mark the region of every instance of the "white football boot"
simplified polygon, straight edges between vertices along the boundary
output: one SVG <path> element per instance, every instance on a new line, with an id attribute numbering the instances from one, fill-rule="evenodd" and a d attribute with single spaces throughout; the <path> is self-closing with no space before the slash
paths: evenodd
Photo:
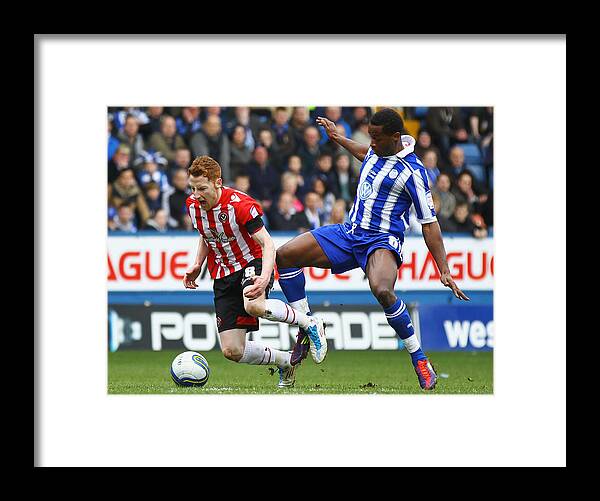
<path id="1" fill-rule="evenodd" d="M 305 329 L 310 341 L 310 350 L 313 360 L 318 364 L 322 363 L 326 356 L 328 348 L 327 345 L 327 341 L 325 333 L 325 326 L 323 320 L 316 317 L 310 316 L 310 325 Z"/>

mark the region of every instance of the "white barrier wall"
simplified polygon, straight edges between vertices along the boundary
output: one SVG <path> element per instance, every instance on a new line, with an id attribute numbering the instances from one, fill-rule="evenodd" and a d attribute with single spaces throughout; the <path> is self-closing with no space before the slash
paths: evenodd
<path id="1" fill-rule="evenodd" d="M 127 236 L 108 236 L 108 291 L 184 291 L 181 281 L 186 268 L 193 262 L 197 251 L 198 236 Z M 444 237 L 444 241 L 450 270 L 458 286 L 464 290 L 493 290 L 494 259 L 493 238 L 479 239 L 463 237 Z M 421 237 L 406 237 L 403 247 L 404 264 L 398 272 L 397 290 L 440 290 L 439 275 L 434 261 Z M 316 268 L 306 268 L 307 290 L 318 291 L 338 290 L 351 291 L 369 290 L 361 268 L 335 276 L 330 271 Z M 212 280 L 206 272 L 197 282 L 200 290 L 212 290 Z M 274 237 L 276 247 L 283 245 L 291 237 Z M 280 289 L 275 281 L 275 290 Z"/>

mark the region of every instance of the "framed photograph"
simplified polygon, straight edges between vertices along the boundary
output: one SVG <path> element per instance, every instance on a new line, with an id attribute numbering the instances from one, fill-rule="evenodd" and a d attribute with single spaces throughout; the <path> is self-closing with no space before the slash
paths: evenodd
<path id="1" fill-rule="evenodd" d="M 34 463 L 38 466 L 562 466 L 566 465 L 566 420 L 565 207 L 549 214 L 566 182 L 566 34 L 538 36 L 400 36 L 234 35 L 228 36 L 38 35 L 34 36 L 35 288 Z M 174 443 L 203 453 L 173 454 Z"/>

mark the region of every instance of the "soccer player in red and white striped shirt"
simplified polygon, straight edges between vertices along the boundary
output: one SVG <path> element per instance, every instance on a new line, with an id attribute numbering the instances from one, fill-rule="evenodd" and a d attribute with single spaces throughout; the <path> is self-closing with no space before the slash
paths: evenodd
<path id="1" fill-rule="evenodd" d="M 197 289 L 196 279 L 206 258 L 211 276 L 214 280 L 214 301 L 221 346 L 224 356 L 232 361 L 257 365 L 278 365 L 280 376 L 279 387 L 293 387 L 295 380 L 295 366 L 290 365 L 290 353 L 271 348 L 260 342 L 246 340 L 246 332 L 259 330 L 259 317 L 295 325 L 324 337 L 324 325 L 322 320 L 294 309 L 282 301 L 267 298 L 274 280 L 275 249 L 274 244 L 262 221 L 263 210 L 256 201 L 244 193 L 222 185 L 220 164 L 209 156 L 198 156 L 189 167 L 189 183 L 192 193 L 185 203 L 194 227 L 199 231 L 200 241 L 195 262 L 185 274 L 183 281 L 185 288 Z"/>

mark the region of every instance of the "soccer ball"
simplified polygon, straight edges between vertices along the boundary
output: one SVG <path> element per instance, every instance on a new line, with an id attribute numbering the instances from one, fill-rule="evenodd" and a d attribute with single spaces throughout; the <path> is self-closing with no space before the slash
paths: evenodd
<path id="1" fill-rule="evenodd" d="M 194 386 L 201 387 L 205 385 L 209 378 L 210 374 L 210 369 L 207 361 L 203 355 L 193 351 L 187 351 L 176 356 L 171 365 L 170 373 L 174 382 L 180 386 Z"/>

